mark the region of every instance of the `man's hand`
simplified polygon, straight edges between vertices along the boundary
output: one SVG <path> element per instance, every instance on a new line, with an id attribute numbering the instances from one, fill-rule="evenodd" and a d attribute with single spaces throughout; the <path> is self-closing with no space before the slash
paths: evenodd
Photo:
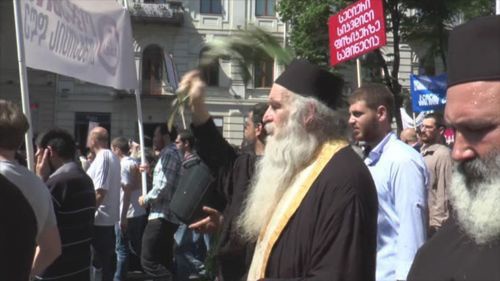
<path id="1" fill-rule="evenodd" d="M 50 153 L 49 148 L 44 149 L 39 147 L 35 155 L 36 159 L 36 164 L 35 168 L 37 176 L 39 176 L 44 182 L 47 180 L 50 175 L 49 154 Z"/>
<path id="2" fill-rule="evenodd" d="M 203 219 L 196 222 L 190 225 L 189 224 L 189 228 L 197 232 L 205 233 L 209 233 L 210 234 L 214 233 L 219 229 L 222 224 L 223 220 L 223 217 L 221 213 L 215 209 L 205 206 L 204 205 L 203 210 L 208 216 Z"/>
<path id="3" fill-rule="evenodd" d="M 201 78 L 201 74 L 199 70 L 192 70 L 184 75 L 181 80 L 179 84 L 178 92 L 186 92 L 189 97 L 189 104 L 200 104 L 204 103 L 204 93 L 206 85 Z"/>
<path id="4" fill-rule="evenodd" d="M 144 196 L 140 196 L 138 199 L 138 202 L 141 207 L 146 207 L 146 204 L 144 200 Z"/>
<path id="5" fill-rule="evenodd" d="M 192 121 L 194 125 L 200 125 L 205 123 L 210 117 L 210 115 L 206 107 L 204 99 L 204 94 L 206 85 L 201 78 L 201 74 L 199 70 L 194 70 L 185 74 L 182 79 L 179 85 L 177 92 L 187 92 L 189 99 L 189 104 L 191 108 L 192 114 Z"/>
<path id="6" fill-rule="evenodd" d="M 142 183 L 141 182 L 141 174 L 140 169 L 138 165 L 132 165 L 130 168 L 131 182 L 133 183 L 132 186 L 131 191 L 138 190 L 142 189 L 141 188 Z"/>
<path id="7" fill-rule="evenodd" d="M 146 163 L 144 164 L 139 165 L 139 170 L 142 174 L 142 172 L 146 172 L 148 175 L 150 172 L 150 168 L 149 164 Z"/>

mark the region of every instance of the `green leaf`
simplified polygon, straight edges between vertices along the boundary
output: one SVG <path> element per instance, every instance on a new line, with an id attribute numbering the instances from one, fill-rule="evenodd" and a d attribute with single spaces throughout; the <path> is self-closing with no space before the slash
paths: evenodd
<path id="1" fill-rule="evenodd" d="M 235 60 L 241 71 L 241 77 L 245 85 L 250 81 L 252 75 L 249 69 L 254 63 L 267 57 L 274 58 L 280 64 L 287 65 L 293 60 L 294 55 L 291 49 L 283 48 L 273 35 L 257 27 L 250 26 L 247 30 L 240 31 L 235 34 L 222 39 L 215 40 L 208 42 L 206 51 L 201 55 L 199 68 L 203 68 L 221 59 L 226 59 L 230 58 Z M 176 91 L 177 97 L 172 103 L 172 112 L 168 119 L 168 126 L 171 130 L 177 114 L 182 115 L 184 111 L 184 107 L 189 98 L 187 94 L 189 90 Z"/>

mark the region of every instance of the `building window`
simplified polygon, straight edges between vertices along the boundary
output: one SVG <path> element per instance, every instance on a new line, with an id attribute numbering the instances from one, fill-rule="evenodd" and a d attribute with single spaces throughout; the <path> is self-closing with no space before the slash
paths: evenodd
<path id="1" fill-rule="evenodd" d="M 164 63 L 163 50 L 159 46 L 155 45 L 151 45 L 146 48 L 143 53 L 142 72 L 142 90 L 144 94 L 148 95 L 162 95 L 162 85 L 164 69 Z"/>
<path id="2" fill-rule="evenodd" d="M 205 14 L 222 14 L 222 7 L 221 0 L 200 0 L 200 13 Z"/>
<path id="3" fill-rule="evenodd" d="M 212 119 L 213 120 L 216 127 L 220 134 L 223 135 L 224 120 L 223 117 L 219 117 L 213 116 Z"/>
<path id="4" fill-rule="evenodd" d="M 254 68 L 254 87 L 257 88 L 267 88 L 271 87 L 273 83 L 274 61 L 272 58 L 268 57 L 260 60 L 255 63 Z"/>
<path id="5" fill-rule="evenodd" d="M 106 128 L 111 135 L 111 113 L 85 112 L 75 112 L 74 131 L 75 140 L 79 149 L 82 153 L 86 153 L 87 145 L 88 134 L 94 127 L 99 126 Z"/>
<path id="6" fill-rule="evenodd" d="M 204 65 L 200 67 L 202 76 L 202 78 L 208 86 L 215 86 L 215 87 L 219 86 L 219 64 L 218 60 L 216 60 L 211 63 L 207 65 Z M 207 49 L 203 49 L 200 53 L 200 61 L 203 55 L 203 54 L 206 50 Z"/>
<path id="7" fill-rule="evenodd" d="M 166 2 L 166 0 L 143 0 L 143 3 L 154 4 L 165 4 Z"/>
<path id="8" fill-rule="evenodd" d="M 256 0 L 256 8 L 255 15 L 258 16 L 275 16 L 275 6 L 276 0 Z"/>

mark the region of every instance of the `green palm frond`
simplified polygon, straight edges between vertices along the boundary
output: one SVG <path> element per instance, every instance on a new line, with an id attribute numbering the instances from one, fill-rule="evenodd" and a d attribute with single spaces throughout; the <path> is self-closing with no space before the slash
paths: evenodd
<path id="1" fill-rule="evenodd" d="M 200 59 L 199 69 L 205 67 L 221 59 L 231 59 L 235 60 L 240 70 L 241 77 L 245 85 L 249 82 L 252 76 L 250 71 L 251 67 L 254 63 L 267 57 L 273 58 L 280 64 L 287 65 L 293 60 L 294 55 L 291 49 L 283 48 L 273 35 L 259 28 L 250 26 L 247 30 L 238 32 L 226 38 L 212 41 L 207 44 L 207 48 Z M 169 129 L 173 125 L 176 114 L 183 112 L 185 104 L 188 100 L 187 94 L 189 90 L 188 88 L 176 93 L 178 97 L 172 102 L 173 109 L 168 121 Z"/>

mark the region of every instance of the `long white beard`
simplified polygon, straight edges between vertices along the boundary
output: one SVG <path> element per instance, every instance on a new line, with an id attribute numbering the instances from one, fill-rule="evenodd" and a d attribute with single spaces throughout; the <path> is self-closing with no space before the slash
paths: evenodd
<path id="1" fill-rule="evenodd" d="M 257 166 L 247 199 L 244 204 L 243 211 L 239 218 L 237 223 L 240 235 L 247 241 L 256 241 L 262 227 L 266 226 L 283 194 L 293 182 L 294 178 L 314 157 L 319 145 L 319 140 L 313 135 L 305 130 L 298 120 L 292 120 L 293 116 L 285 126 L 278 134 L 268 137 L 264 154 Z M 267 132 L 274 131 L 274 128 L 266 126 Z"/>
<path id="2" fill-rule="evenodd" d="M 457 215 L 458 222 L 462 229 L 479 244 L 487 243 L 500 238 L 500 154 L 495 153 L 494 156 L 487 157 L 486 161 L 477 159 L 465 164 L 456 165 L 452 180 L 452 184 L 449 190 L 450 201 Z"/>

